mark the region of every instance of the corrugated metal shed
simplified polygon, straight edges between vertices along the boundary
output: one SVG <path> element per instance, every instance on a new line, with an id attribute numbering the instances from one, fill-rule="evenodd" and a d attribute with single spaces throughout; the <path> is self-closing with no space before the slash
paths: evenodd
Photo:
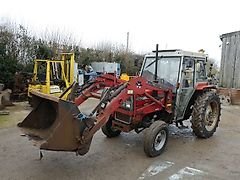
<path id="1" fill-rule="evenodd" d="M 236 31 L 236 32 L 227 33 L 220 36 L 220 37 L 222 41 L 222 53 L 221 60 L 220 79 L 220 86 L 226 88 L 240 88 L 240 31 Z"/>

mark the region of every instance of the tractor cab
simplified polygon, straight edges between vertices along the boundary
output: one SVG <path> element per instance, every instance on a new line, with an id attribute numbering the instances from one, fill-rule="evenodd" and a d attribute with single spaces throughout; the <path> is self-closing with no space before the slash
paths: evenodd
<path id="1" fill-rule="evenodd" d="M 203 88 L 208 85 L 207 75 L 205 66 L 207 61 L 207 55 L 202 53 L 196 53 L 175 49 L 173 50 L 161 50 L 153 51 L 153 53 L 145 56 L 141 70 L 140 75 L 155 85 L 165 89 L 171 89 L 175 97 L 173 103 L 174 103 L 173 107 L 175 107 L 175 120 L 182 120 L 190 117 L 190 111 L 188 110 L 193 102 L 190 100 L 193 99 L 194 95 L 199 88 Z"/>

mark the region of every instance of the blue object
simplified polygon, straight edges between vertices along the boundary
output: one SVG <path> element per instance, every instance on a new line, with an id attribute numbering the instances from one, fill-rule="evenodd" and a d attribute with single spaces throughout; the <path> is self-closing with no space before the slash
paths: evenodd
<path id="1" fill-rule="evenodd" d="M 78 120 L 83 121 L 87 119 L 88 117 L 84 114 L 80 112 L 76 117 Z"/>

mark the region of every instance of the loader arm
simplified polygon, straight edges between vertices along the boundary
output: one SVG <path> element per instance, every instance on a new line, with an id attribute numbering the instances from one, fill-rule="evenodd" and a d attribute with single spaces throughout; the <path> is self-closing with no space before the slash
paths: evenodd
<path id="1" fill-rule="evenodd" d="M 88 82 L 81 87 L 80 96 L 77 97 L 74 102 L 78 106 L 81 104 L 90 97 L 96 98 L 99 99 L 101 98 L 101 96 L 98 92 L 97 94 L 98 91 L 107 87 L 112 87 L 116 88 L 118 86 L 122 84 L 127 81 L 125 81 L 120 79 L 118 79 L 114 76 L 109 74 L 105 74 L 101 76 L 100 76 L 93 80 Z"/>
<path id="2" fill-rule="evenodd" d="M 111 114 L 113 114 L 120 106 L 122 102 L 126 101 L 129 97 L 129 96 L 126 88 L 128 84 L 127 82 L 123 84 L 115 91 L 116 92 L 107 98 L 101 100 L 97 106 L 96 106 L 88 117 L 86 116 L 80 112 L 77 116 L 78 120 L 83 121 L 89 121 L 94 122 L 93 126 L 85 129 L 88 132 L 83 133 L 82 140 L 85 141 L 89 141 L 92 137 L 108 120 Z M 82 117 L 86 117 L 84 119 L 80 118 Z M 94 116 L 96 112 L 96 114 L 98 115 Z M 95 96 L 91 96 L 89 97 L 93 97 Z M 85 133 L 86 135 L 85 137 L 84 135 Z"/>

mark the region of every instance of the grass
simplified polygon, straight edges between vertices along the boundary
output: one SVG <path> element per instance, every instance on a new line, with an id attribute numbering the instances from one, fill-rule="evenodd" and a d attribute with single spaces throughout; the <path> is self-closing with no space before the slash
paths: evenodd
<path id="1" fill-rule="evenodd" d="M 16 126 L 18 122 L 22 121 L 27 115 L 30 111 L 31 110 L 26 108 L 28 108 L 28 104 L 26 103 L 15 103 L 15 105 L 10 107 L 8 107 L 4 110 L 9 111 L 9 115 L 0 115 L 0 129 L 2 128 L 6 128 Z"/>
<path id="2" fill-rule="evenodd" d="M 7 126 L 11 121 L 10 115 L 0 115 L 0 128 Z"/>

